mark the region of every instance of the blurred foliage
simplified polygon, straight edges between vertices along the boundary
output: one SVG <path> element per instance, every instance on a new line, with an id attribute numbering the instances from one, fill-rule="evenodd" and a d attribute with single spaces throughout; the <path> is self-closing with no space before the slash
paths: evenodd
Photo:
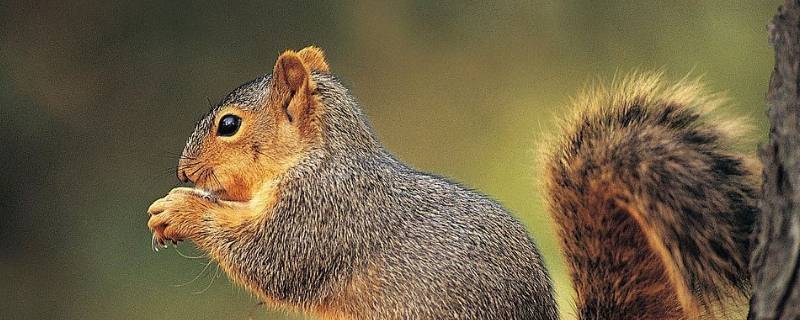
<path id="1" fill-rule="evenodd" d="M 295 3 L 252 1 L 218 4 L 190 1 L 76 1 L 59 2 L 5 1 L 0 6 L 0 155 L 3 177 L 0 183 L 0 272 L 6 279 L 0 290 L 0 315 L 15 319 L 129 319 L 133 318 L 206 319 L 297 319 L 301 316 L 265 310 L 247 293 L 231 284 L 213 263 L 203 272 L 207 260 L 183 258 L 171 249 L 155 254 L 150 251 L 145 208 L 177 183 L 172 170 L 195 121 L 230 89 L 270 70 L 280 51 L 315 43 L 326 50 L 333 71 L 344 79 L 362 104 L 386 146 L 405 161 L 423 170 L 444 174 L 496 197 L 525 222 L 546 256 L 565 318 L 572 317 L 571 291 L 549 217 L 543 207 L 537 179 L 537 146 L 544 136 L 554 135 L 554 122 L 566 109 L 570 95 L 591 81 L 608 81 L 616 74 L 639 70 L 664 69 L 671 80 L 688 74 L 703 75 L 711 90 L 728 92 L 733 105 L 718 112 L 748 118 L 758 130 L 743 148 L 751 151 L 765 133 L 764 94 L 773 62 L 765 28 L 779 1 L 563 1 L 495 2 L 429 1 Z M 199 255 L 187 244 L 180 249 L 184 254 Z"/>

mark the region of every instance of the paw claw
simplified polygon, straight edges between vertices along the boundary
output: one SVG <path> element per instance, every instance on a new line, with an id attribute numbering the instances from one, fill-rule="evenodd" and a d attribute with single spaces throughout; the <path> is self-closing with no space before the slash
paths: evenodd
<path id="1" fill-rule="evenodd" d="M 159 251 L 158 245 L 157 238 L 156 234 L 153 234 L 151 240 L 151 247 L 154 253 Z"/>

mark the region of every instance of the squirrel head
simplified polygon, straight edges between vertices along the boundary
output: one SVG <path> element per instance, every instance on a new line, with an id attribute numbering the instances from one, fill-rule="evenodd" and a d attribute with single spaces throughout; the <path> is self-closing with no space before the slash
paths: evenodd
<path id="1" fill-rule="evenodd" d="M 242 86 L 232 92 L 197 124 L 185 147 L 179 162 L 177 174 L 180 181 L 193 182 L 196 186 L 227 200 L 248 202 L 263 184 L 273 180 L 303 159 L 304 155 L 322 142 L 321 115 L 324 111 L 316 82 L 312 78 L 312 74 L 329 74 L 329 69 L 322 51 L 315 47 L 308 47 L 297 52 L 289 50 L 279 56 L 270 77 L 264 76 Z"/>

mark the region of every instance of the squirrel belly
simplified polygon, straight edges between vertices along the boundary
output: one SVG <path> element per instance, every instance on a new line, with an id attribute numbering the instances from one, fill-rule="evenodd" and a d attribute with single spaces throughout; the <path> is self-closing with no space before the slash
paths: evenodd
<path id="1" fill-rule="evenodd" d="M 633 76 L 607 89 L 595 89 L 575 101 L 576 116 L 566 122 L 560 140 L 551 145 L 546 165 L 547 193 L 551 213 L 557 224 L 576 292 L 578 316 L 582 319 L 688 319 L 713 316 L 723 298 L 743 298 L 748 285 L 749 239 L 757 212 L 756 183 L 751 169 L 746 166 L 746 159 L 730 150 L 730 129 L 736 123 L 706 121 L 702 108 L 710 109 L 717 102 L 704 96 L 696 83 L 681 83 L 669 88 L 662 84 L 657 74 Z"/>

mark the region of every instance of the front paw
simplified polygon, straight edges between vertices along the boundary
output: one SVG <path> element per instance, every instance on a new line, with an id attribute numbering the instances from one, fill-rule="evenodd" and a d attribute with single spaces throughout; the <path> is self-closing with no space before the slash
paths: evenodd
<path id="1" fill-rule="evenodd" d="M 153 233 L 153 248 L 157 249 L 156 244 L 163 246 L 168 241 L 176 242 L 186 239 L 193 239 L 198 233 L 204 215 L 210 211 L 215 205 L 215 200 L 205 192 L 193 188 L 179 187 L 170 191 L 168 195 L 153 202 L 147 211 L 150 216 L 148 226 Z"/>

